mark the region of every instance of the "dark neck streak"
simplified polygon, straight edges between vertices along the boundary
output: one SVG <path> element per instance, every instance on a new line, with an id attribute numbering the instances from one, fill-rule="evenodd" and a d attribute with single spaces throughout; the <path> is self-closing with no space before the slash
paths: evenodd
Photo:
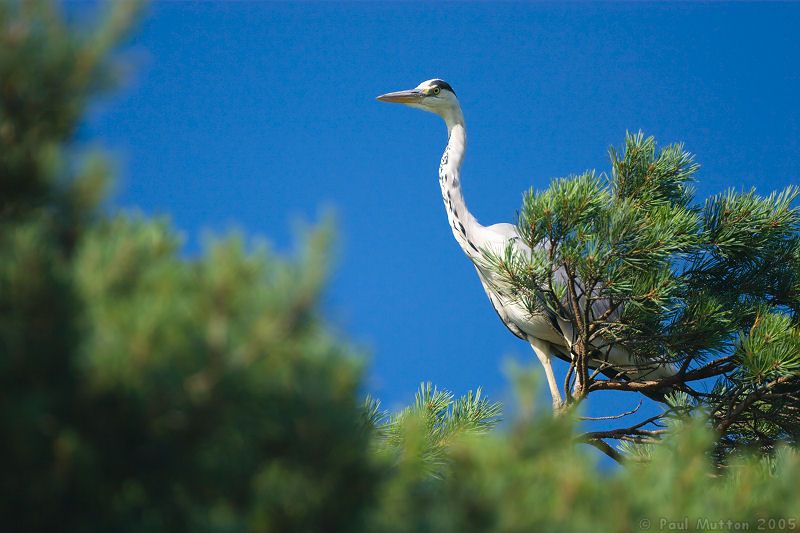
<path id="1" fill-rule="evenodd" d="M 466 135 L 462 116 L 459 109 L 458 112 L 445 117 L 448 128 L 448 144 L 442 157 L 439 169 L 439 181 L 450 227 L 458 243 L 470 259 L 474 261 L 480 259 L 481 255 L 480 251 L 481 245 L 480 232 L 482 228 L 475 218 L 468 210 L 462 192 L 460 180 L 460 168 L 465 151 L 466 143 Z"/>

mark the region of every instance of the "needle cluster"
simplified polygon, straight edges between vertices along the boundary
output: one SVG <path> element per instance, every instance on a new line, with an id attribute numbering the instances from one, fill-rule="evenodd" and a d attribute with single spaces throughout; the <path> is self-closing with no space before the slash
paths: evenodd
<path id="1" fill-rule="evenodd" d="M 622 150 L 610 149 L 611 173 L 598 175 L 594 171 L 554 180 L 545 191 L 529 191 L 524 197 L 518 221 L 518 231 L 531 253 L 509 246 L 503 254 L 485 253 L 489 264 L 530 314 L 545 314 L 571 325 L 569 374 L 563 388 L 571 403 L 578 403 L 595 391 L 610 390 L 644 393 L 669 405 L 668 391 L 681 391 L 689 409 L 708 411 L 724 450 L 744 444 L 770 450 L 778 440 L 796 441 L 800 417 L 800 316 L 800 210 L 794 205 L 800 191 L 795 185 L 763 197 L 752 191 L 729 190 L 697 203 L 691 186 L 699 167 L 679 143 L 658 150 L 655 140 L 640 133 L 627 135 Z M 636 363 L 629 368 L 603 363 L 614 349 L 629 353 Z M 642 368 L 670 369 L 666 376 Z"/>

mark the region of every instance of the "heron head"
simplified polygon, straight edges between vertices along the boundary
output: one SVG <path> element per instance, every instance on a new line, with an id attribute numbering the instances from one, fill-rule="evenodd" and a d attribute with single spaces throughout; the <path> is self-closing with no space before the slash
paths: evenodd
<path id="1" fill-rule="evenodd" d="M 413 89 L 394 92 L 389 93 L 378 96 L 377 100 L 385 102 L 396 103 L 400 103 L 412 107 L 435 113 L 443 117 L 451 110 L 458 107 L 458 101 L 452 87 L 446 82 L 440 79 L 432 79 L 423 82 Z"/>

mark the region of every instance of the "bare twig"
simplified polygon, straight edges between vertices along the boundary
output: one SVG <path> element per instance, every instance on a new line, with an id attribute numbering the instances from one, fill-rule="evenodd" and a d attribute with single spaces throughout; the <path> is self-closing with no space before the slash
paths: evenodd
<path id="1" fill-rule="evenodd" d="M 608 420 L 615 419 L 619 419 L 636 413 L 642 404 L 641 399 L 634 409 L 620 414 L 608 416 L 594 417 L 579 417 L 579 420 L 588 421 Z"/>
<path id="2" fill-rule="evenodd" d="M 613 364 L 609 364 L 607 360 L 602 362 L 601 363 L 590 376 L 590 380 L 594 380 L 602 371 L 607 369 L 609 368 L 613 368 Z M 608 357 L 608 355 L 605 356 Z"/>
<path id="3" fill-rule="evenodd" d="M 648 430 L 625 428 L 623 429 L 612 430 L 606 431 L 588 432 L 579 436 L 579 440 L 583 441 L 587 439 L 603 439 L 626 440 L 646 438 L 654 438 L 667 433 L 667 430 L 662 429 L 658 430 Z"/>
<path id="4" fill-rule="evenodd" d="M 590 440 L 581 441 L 592 446 L 596 448 L 621 465 L 623 462 L 623 458 L 621 454 L 604 441 L 599 439 L 588 439 Z"/>
<path id="5" fill-rule="evenodd" d="M 575 358 L 571 356 L 570 360 L 570 364 L 565 378 L 564 385 L 563 384 L 564 390 L 565 398 L 568 402 L 572 397 L 570 392 L 571 386 L 571 382 L 575 368 Z"/>
<path id="6" fill-rule="evenodd" d="M 752 392 L 738 405 L 734 408 L 728 414 L 717 427 L 718 431 L 724 432 L 735 422 L 737 417 L 746 409 L 759 399 L 764 397 L 771 390 L 776 386 L 790 381 L 793 376 L 783 376 L 768 383 L 762 388 Z"/>
<path id="7" fill-rule="evenodd" d="M 644 425 L 654 423 L 665 416 L 669 411 L 655 415 L 629 427 L 605 431 L 586 432 L 576 437 L 578 442 L 604 441 L 604 439 L 621 440 L 639 443 L 658 443 L 661 435 L 668 432 L 664 429 L 653 429 L 651 430 L 641 429 Z"/>

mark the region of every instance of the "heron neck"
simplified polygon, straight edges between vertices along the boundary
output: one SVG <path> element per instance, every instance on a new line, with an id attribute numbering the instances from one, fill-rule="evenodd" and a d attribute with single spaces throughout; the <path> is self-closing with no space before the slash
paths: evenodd
<path id="1" fill-rule="evenodd" d="M 480 231 L 482 227 L 468 209 L 462 193 L 460 171 L 466 147 L 466 134 L 463 116 L 459 108 L 444 116 L 448 130 L 448 143 L 441 160 L 439 171 L 439 181 L 450 227 L 456 240 L 467 255 L 473 260 L 480 258 L 481 239 Z"/>

